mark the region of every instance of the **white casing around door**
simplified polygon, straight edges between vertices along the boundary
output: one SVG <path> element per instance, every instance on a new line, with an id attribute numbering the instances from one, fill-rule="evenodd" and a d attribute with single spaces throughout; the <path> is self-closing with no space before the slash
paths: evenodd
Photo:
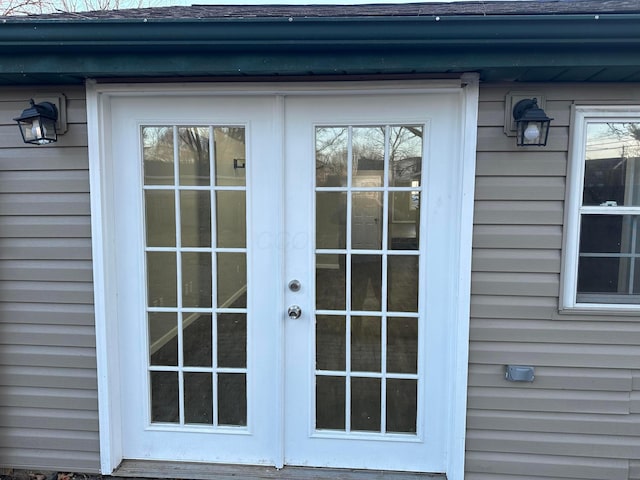
<path id="1" fill-rule="evenodd" d="M 286 465 L 446 473 L 461 472 L 464 449 L 464 403 L 466 376 L 470 227 L 473 182 L 468 179 L 469 145 L 462 138 L 469 123 L 467 97 L 459 84 L 361 84 L 346 85 L 245 87 L 234 85 L 208 87 L 158 86 L 144 90 L 129 86 L 89 86 L 89 117 L 99 144 L 91 148 L 91 163 L 97 338 L 99 365 L 102 473 L 110 473 L 124 459 L 282 466 Z M 143 129 L 156 126 L 209 129 L 233 127 L 244 130 L 245 157 L 237 159 L 246 176 L 246 207 L 239 222 L 246 226 L 246 246 L 230 248 L 214 244 L 197 248 L 178 245 L 162 248 L 179 259 L 193 253 L 210 254 L 214 259 L 210 278 L 213 290 L 226 279 L 215 274 L 216 255 L 231 253 L 246 255 L 246 306 L 235 310 L 228 305 L 192 308 L 150 305 L 148 254 L 160 249 L 145 244 L 148 210 L 146 191 L 166 189 L 145 184 Z M 349 139 L 356 129 L 380 130 L 384 139 L 384 169 L 390 164 L 389 130 L 407 127 L 418 132 L 422 142 L 414 182 L 400 186 L 389 183 L 390 173 L 349 173 L 347 186 L 325 187 L 317 185 L 317 131 L 322 128 L 344 127 Z M 174 313 L 181 319 L 175 341 L 183 349 L 187 314 L 208 314 L 213 320 L 213 367 L 187 366 L 182 349 L 175 366 L 150 365 L 149 313 Z M 230 425 L 211 423 L 191 423 L 185 413 L 186 375 L 212 374 L 215 399 L 216 375 L 246 374 L 246 424 Z M 215 367 L 216 317 L 233 312 L 246 315 L 246 365 L 240 368 Z M 346 229 L 346 244 L 325 248 L 318 244 L 321 193 L 336 193 L 348 198 L 347 219 L 334 220 Z M 416 325 L 415 370 L 397 371 L 388 368 L 390 321 L 405 318 Z M 345 365 L 333 371 L 319 367 L 317 317 L 340 319 L 344 334 L 342 346 Z M 157 370 L 176 372 L 179 414 L 176 421 L 154 421 L 151 376 Z M 346 304 L 331 311 L 316 305 L 318 268 L 344 270 Z M 357 348 L 353 324 L 364 325 L 372 318 L 381 368 L 352 368 Z M 409 427 L 390 427 L 388 413 L 395 398 L 384 389 L 403 381 L 415 388 L 415 412 L 409 414 Z M 337 401 L 340 420 L 329 427 L 320 425 L 317 409 L 324 407 L 328 397 L 317 390 L 323 378 L 345 381 L 344 397 Z M 357 384 L 378 384 L 377 428 L 362 427 L 350 417 L 359 409 Z M 398 265 L 408 264 L 413 265 L 417 308 L 393 311 L 391 293 L 406 289 L 396 285 Z M 357 308 L 352 280 L 359 266 L 355 258 L 376 257 L 379 275 L 364 288 L 365 302 Z M 212 176 L 210 184 L 194 187 L 177 184 L 165 188 L 175 192 L 177 226 L 183 191 L 209 192 L 210 197 L 235 187 L 217 187 Z M 408 233 L 401 248 L 390 244 L 394 202 L 406 197 L 412 212 L 398 210 L 394 228 Z M 213 239 L 218 233 L 216 204 L 211 202 Z M 187 289 L 179 266 L 174 272 L 179 292 Z M 297 304 L 303 313 L 296 320 L 287 316 L 287 308 Z M 290 280 L 299 280 L 300 290 L 288 288 Z M 349 144 L 349 163 L 355 148 Z"/>

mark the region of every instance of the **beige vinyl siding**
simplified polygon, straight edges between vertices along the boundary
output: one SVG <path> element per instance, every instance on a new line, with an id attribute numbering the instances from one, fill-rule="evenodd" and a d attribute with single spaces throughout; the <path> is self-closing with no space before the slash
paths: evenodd
<path id="1" fill-rule="evenodd" d="M 572 102 L 640 101 L 640 86 L 522 85 L 516 86 L 485 86 L 481 88 L 473 253 L 466 480 L 640 480 L 640 316 L 558 314 L 558 306 L 570 108 Z M 70 129 L 55 146 L 29 147 L 22 144 L 12 118 L 21 112 L 37 89 L 0 89 L 0 467 L 95 472 L 99 468 L 97 407 L 85 101 L 83 88 L 45 89 L 67 94 Z M 539 91 L 547 96 L 546 112 L 554 118 L 549 147 L 516 149 L 514 138 L 503 135 L 504 96 L 509 91 Z M 510 363 L 536 366 L 536 380 L 531 385 L 504 381 L 504 365 Z"/>
<path id="2" fill-rule="evenodd" d="M 640 480 L 640 315 L 572 315 L 558 312 L 565 191 L 571 103 L 640 101 L 640 86 L 554 85 L 528 85 L 482 86 L 480 95 L 473 253 L 466 470 L 466 480 L 509 480 L 578 479 Z M 515 148 L 515 138 L 503 135 L 505 93 L 510 91 L 532 91 L 546 95 L 546 113 L 554 119 L 547 148 Z M 534 383 L 510 383 L 504 379 L 505 364 L 533 365 L 537 370 Z"/>
<path id="3" fill-rule="evenodd" d="M 47 88 L 39 87 L 27 89 L 0 89 L 0 467 L 11 468 L 95 472 L 99 469 L 97 394 L 90 229 L 90 209 L 84 88 Z M 69 129 L 54 146 L 30 147 L 22 143 L 13 119 L 27 106 L 30 96 L 45 93 L 64 93 L 67 98 Z"/>

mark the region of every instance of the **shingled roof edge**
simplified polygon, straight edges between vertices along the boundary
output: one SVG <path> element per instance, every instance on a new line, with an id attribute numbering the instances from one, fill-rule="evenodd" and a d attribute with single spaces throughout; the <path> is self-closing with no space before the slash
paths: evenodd
<path id="1" fill-rule="evenodd" d="M 12 22 L 58 20 L 70 22 L 88 20 L 126 19 L 143 18 L 150 20 L 169 20 L 203 18 L 240 18 L 301 17 L 329 18 L 352 17 L 356 18 L 371 17 L 395 17 L 489 15 L 504 15 L 509 16 L 530 15 L 616 14 L 640 13 L 640 4 L 634 0 L 486 0 L 459 2 L 419 2 L 403 4 L 316 5 L 203 5 L 156 7 L 88 12 L 61 12 L 49 14 L 19 17 L 1 17 Z"/>

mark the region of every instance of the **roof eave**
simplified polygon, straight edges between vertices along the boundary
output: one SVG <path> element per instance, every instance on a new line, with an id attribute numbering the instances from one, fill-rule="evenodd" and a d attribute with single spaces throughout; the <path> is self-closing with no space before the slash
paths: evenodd
<path id="1" fill-rule="evenodd" d="M 506 68 L 535 68 L 545 66 L 634 68 L 640 66 L 640 14 L 562 15 L 408 17 L 266 18 L 60 21 L 56 20 L 22 20 L 0 24 L 0 79 L 15 76 L 34 79 L 55 76 L 62 78 L 111 77 L 190 76 L 344 74 L 472 71 Z"/>

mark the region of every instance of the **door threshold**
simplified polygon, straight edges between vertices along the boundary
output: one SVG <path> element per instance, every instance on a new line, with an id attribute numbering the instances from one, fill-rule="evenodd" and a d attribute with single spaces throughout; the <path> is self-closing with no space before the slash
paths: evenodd
<path id="1" fill-rule="evenodd" d="M 112 475 L 116 477 L 151 478 L 178 478 L 200 480 L 349 480 L 446 480 L 446 475 L 442 474 L 407 472 L 371 470 L 286 466 L 282 469 L 266 466 L 236 465 L 184 462 L 177 462 L 142 460 L 124 460 Z"/>

